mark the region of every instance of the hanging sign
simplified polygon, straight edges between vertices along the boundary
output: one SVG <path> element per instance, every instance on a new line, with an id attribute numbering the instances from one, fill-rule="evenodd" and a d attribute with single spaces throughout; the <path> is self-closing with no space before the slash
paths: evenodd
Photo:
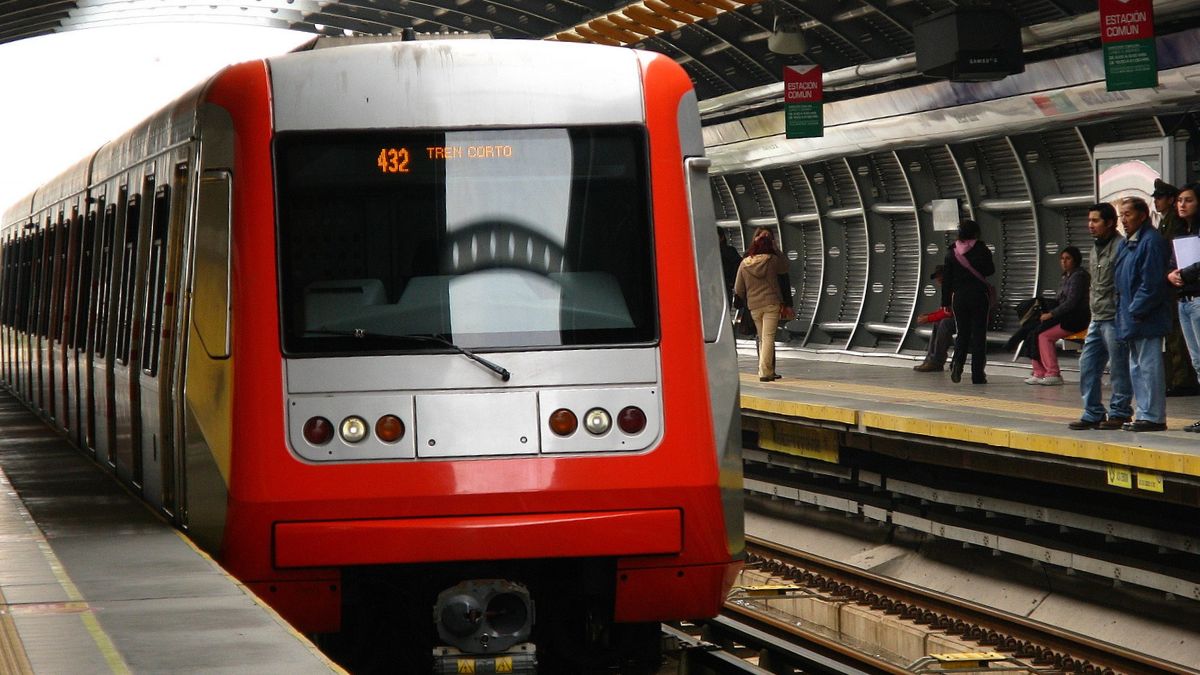
<path id="1" fill-rule="evenodd" d="M 1158 86 L 1156 44 L 1154 32 L 1152 0 L 1099 0 L 1100 33 L 1103 51 L 1107 90 L 1112 91 L 1142 88 L 1152 88 Z"/>
<path id="2" fill-rule="evenodd" d="M 819 137 L 823 136 L 823 95 L 821 66 L 816 65 L 784 66 L 784 107 L 786 139 Z"/>

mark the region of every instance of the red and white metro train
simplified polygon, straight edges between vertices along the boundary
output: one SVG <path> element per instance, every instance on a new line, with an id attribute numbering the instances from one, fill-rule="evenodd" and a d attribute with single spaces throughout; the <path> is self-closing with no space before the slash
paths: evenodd
<path id="1" fill-rule="evenodd" d="M 689 78 L 669 57 L 626 49 L 542 41 L 418 40 L 316 48 L 227 68 L 3 213 L 1 306 L 3 383 L 17 396 L 164 514 L 304 633 L 333 633 L 345 628 L 433 646 L 444 653 L 495 654 L 521 649 L 545 659 L 605 658 L 618 647 L 658 641 L 652 622 L 716 615 L 743 552 L 736 360 L 726 310 L 697 104 Z M 383 604 L 392 617 L 351 618 L 361 606 Z"/>

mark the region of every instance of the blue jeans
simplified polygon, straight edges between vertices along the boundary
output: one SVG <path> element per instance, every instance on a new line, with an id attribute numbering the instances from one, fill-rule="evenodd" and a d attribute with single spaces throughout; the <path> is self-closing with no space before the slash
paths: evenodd
<path id="1" fill-rule="evenodd" d="M 1127 345 L 1116 338 L 1115 320 L 1097 320 L 1091 322 L 1082 350 L 1079 363 L 1080 373 L 1080 389 L 1084 410 L 1082 419 L 1095 422 L 1103 420 L 1105 416 L 1102 394 L 1102 377 L 1106 364 L 1109 366 L 1112 390 L 1108 411 L 1109 418 L 1132 418 L 1132 389 L 1129 366 L 1129 354 Z"/>
<path id="2" fill-rule="evenodd" d="M 1165 370 L 1163 354 L 1164 337 L 1151 337 L 1128 340 L 1130 373 L 1135 399 L 1136 415 L 1135 419 L 1159 423 L 1166 423 L 1165 404 Z"/>
<path id="3" fill-rule="evenodd" d="M 1187 346 L 1193 366 L 1200 373 L 1200 298 L 1185 301 L 1181 301 L 1178 306 L 1180 322 L 1185 342 Z"/>

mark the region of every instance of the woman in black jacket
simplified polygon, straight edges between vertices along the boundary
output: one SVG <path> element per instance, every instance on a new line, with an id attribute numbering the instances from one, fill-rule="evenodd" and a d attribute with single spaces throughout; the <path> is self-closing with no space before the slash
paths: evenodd
<path id="1" fill-rule="evenodd" d="M 1060 252 L 1060 262 L 1063 272 L 1062 280 L 1054 308 L 1039 315 L 1040 323 L 1037 328 L 1025 341 L 1033 348 L 1029 350 L 1033 374 L 1024 383 L 1034 385 L 1059 385 L 1063 384 L 1056 351 L 1057 340 L 1087 328 L 1091 318 L 1089 301 L 1090 275 L 1088 271 L 1081 268 L 1082 257 L 1079 248 L 1070 245 Z"/>
<path id="2" fill-rule="evenodd" d="M 1169 268 L 1173 270 L 1168 275 L 1168 279 L 1178 290 L 1178 316 L 1194 369 L 1200 366 L 1200 262 L 1196 262 L 1179 269 L 1180 266 L 1173 253 Z M 1176 201 L 1177 212 L 1181 221 L 1181 237 L 1200 234 L 1200 183 L 1193 183 L 1182 187 Z M 1183 428 L 1186 432 L 1200 432 L 1200 420 Z"/>
<path id="3" fill-rule="evenodd" d="M 957 240 L 945 259 L 945 273 L 942 290 L 942 306 L 952 309 L 958 325 L 954 354 L 951 365 L 951 381 L 960 382 L 967 355 L 971 355 L 971 367 L 972 383 L 985 385 L 986 345 L 987 326 L 995 289 L 985 280 L 995 272 L 992 253 L 980 238 L 980 227 L 973 219 L 963 219 L 959 226 Z"/>

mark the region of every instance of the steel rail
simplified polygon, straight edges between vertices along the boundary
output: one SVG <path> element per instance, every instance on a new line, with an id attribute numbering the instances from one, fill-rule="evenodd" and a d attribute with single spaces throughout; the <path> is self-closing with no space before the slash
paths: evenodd
<path id="1" fill-rule="evenodd" d="M 748 552 L 762 560 L 776 561 L 772 573 L 823 590 L 841 602 L 853 602 L 897 613 L 907 618 L 962 634 L 965 639 L 978 641 L 994 650 L 1011 652 L 1043 666 L 1055 665 L 1071 672 L 1075 667 L 1099 667 L 1094 672 L 1104 672 L 1105 667 L 1121 673 L 1200 673 L 1161 659 L 1056 627 L 1006 613 L 970 601 L 938 594 L 909 583 L 876 574 L 859 568 L 755 537 L 747 536 Z"/>

